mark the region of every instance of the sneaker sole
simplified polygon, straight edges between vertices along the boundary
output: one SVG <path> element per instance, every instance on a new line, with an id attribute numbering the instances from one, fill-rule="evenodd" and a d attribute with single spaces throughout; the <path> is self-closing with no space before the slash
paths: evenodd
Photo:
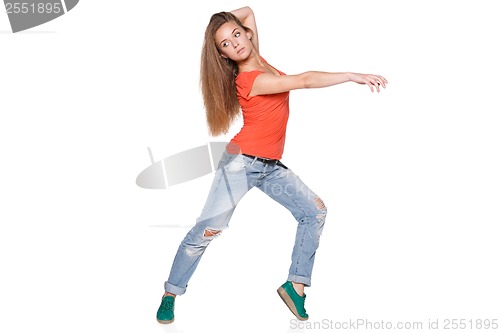
<path id="1" fill-rule="evenodd" d="M 299 320 L 304 321 L 308 320 L 308 317 L 301 317 L 298 313 L 294 303 L 286 291 L 281 287 L 279 287 L 277 291 L 279 295 L 284 302 L 290 310 Z"/>
<path id="2" fill-rule="evenodd" d="M 162 324 L 169 324 L 173 322 L 175 318 L 171 320 L 161 320 L 157 319 L 158 322 Z"/>

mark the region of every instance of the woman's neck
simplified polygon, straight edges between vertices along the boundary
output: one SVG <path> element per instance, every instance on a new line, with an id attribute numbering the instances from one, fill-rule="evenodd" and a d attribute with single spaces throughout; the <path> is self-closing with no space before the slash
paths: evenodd
<path id="1" fill-rule="evenodd" d="M 253 51 L 248 57 L 248 58 L 238 63 L 237 62 L 239 72 L 246 72 L 254 70 L 259 70 L 263 68 L 265 68 L 264 62 L 260 56 L 257 52 Z"/>

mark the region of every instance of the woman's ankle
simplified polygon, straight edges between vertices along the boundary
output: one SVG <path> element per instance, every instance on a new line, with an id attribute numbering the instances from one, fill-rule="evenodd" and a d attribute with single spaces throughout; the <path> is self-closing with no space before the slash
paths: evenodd
<path id="1" fill-rule="evenodd" d="M 304 294 L 304 284 L 300 283 L 297 283 L 292 281 L 292 284 L 294 288 L 298 295 L 302 297 Z"/>
<path id="2" fill-rule="evenodd" d="M 170 296 L 174 297 L 175 299 L 176 295 L 168 292 L 165 292 L 163 297 Z"/>

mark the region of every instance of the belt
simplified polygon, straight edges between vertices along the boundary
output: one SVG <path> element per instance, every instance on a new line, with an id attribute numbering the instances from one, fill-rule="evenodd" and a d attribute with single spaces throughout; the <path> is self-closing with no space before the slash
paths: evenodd
<path id="1" fill-rule="evenodd" d="M 266 164 L 272 164 L 280 166 L 286 169 L 289 169 L 279 160 L 275 159 L 271 159 L 263 158 L 251 155 L 245 154 L 241 154 L 243 155 L 257 161 L 259 161 Z"/>

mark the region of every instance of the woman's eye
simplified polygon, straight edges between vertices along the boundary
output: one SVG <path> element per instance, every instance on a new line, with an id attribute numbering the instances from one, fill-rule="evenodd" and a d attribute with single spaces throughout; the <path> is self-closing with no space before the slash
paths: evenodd
<path id="1" fill-rule="evenodd" d="M 230 44 L 228 42 L 224 42 L 222 46 L 225 47 L 226 47 Z"/>
<path id="2" fill-rule="evenodd" d="M 235 37 L 239 37 L 240 36 L 240 32 L 237 32 L 235 35 Z"/>

